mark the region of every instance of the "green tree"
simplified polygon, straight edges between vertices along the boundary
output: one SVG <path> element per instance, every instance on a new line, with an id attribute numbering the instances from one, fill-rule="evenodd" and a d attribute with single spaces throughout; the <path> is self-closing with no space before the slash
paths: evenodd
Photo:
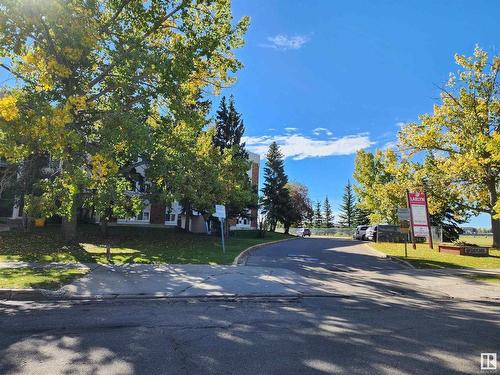
<path id="1" fill-rule="evenodd" d="M 317 228 L 321 228 L 323 225 L 323 218 L 321 206 L 321 202 L 319 201 L 317 201 L 315 206 L 314 213 L 314 226 Z"/>
<path id="2" fill-rule="evenodd" d="M 96 205 L 104 214 L 123 200 L 118 198 L 129 188 L 126 182 L 131 166 L 141 159 L 145 161 L 157 152 L 155 148 L 158 144 L 151 135 L 157 130 L 153 126 L 160 124 L 169 128 L 180 122 L 199 124 L 205 112 L 200 110 L 202 89 L 212 88 L 215 93 L 235 79 L 229 74 L 241 66 L 232 51 L 243 44 L 242 36 L 248 25 L 247 17 L 234 24 L 228 0 L 184 0 L 136 2 L 124 0 L 108 2 L 51 0 L 40 2 L 25 0 L 0 0 L 0 54 L 3 58 L 0 64 L 19 83 L 0 99 L 0 157 L 15 164 L 31 156 L 47 157 L 60 162 L 57 171 L 45 185 L 43 194 L 51 194 L 57 203 L 51 213 L 62 215 L 65 236 L 69 239 L 75 237 L 77 207 L 81 205 Z M 154 121 L 159 117 L 168 117 L 168 121 Z"/>
<path id="3" fill-rule="evenodd" d="M 398 222 L 396 213 L 398 207 L 407 207 L 406 196 L 406 191 L 425 191 L 428 195 L 429 208 L 432 224 L 442 226 L 445 231 L 445 237 L 454 238 L 458 232 L 458 224 L 462 223 L 468 215 L 458 201 L 454 191 L 450 190 L 438 171 L 435 167 L 435 162 L 432 156 L 428 156 L 420 163 L 411 162 L 405 157 L 400 155 L 393 149 L 384 151 L 378 150 L 373 154 L 362 150 L 357 153 L 356 158 L 354 174 L 356 181 L 354 189 L 359 198 L 358 209 L 369 213 L 370 223 L 381 223 L 385 222 L 394 224 Z"/>
<path id="4" fill-rule="evenodd" d="M 369 218 L 370 212 L 360 206 L 359 200 L 358 200 L 355 205 L 354 218 L 353 227 L 355 227 L 361 225 L 366 225 L 370 224 L 370 220 Z"/>
<path id="5" fill-rule="evenodd" d="M 438 172 L 439 176 L 461 207 L 475 214 L 486 213 L 491 217 L 494 247 L 500 247 L 500 89 L 499 81 L 500 56 L 494 56 L 490 59 L 485 51 L 477 46 L 472 57 L 455 54 L 455 59 L 460 68 L 457 75 L 452 74 L 446 86 L 441 91 L 441 102 L 435 105 L 433 113 L 420 116 L 420 121 L 406 125 L 400 132 L 399 141 L 403 150 L 410 156 L 425 153 L 432 155 L 434 167 Z"/>
<path id="6" fill-rule="evenodd" d="M 236 111 L 234 98 L 231 94 L 228 107 L 225 96 L 222 97 L 219 108 L 216 113 L 215 126 L 215 133 L 213 137 L 213 143 L 223 154 L 226 149 L 232 152 L 232 170 L 237 183 L 242 187 L 241 194 L 234 194 L 234 199 L 231 199 L 226 205 L 228 217 L 243 216 L 248 215 L 248 210 L 252 208 L 257 208 L 258 199 L 257 192 L 258 187 L 252 185 L 247 174 L 248 169 L 251 168 L 251 162 L 247 161 L 248 155 L 245 149 L 245 144 L 242 140 L 245 129 L 241 114 Z"/>
<path id="7" fill-rule="evenodd" d="M 302 225 L 308 218 L 312 216 L 313 211 L 307 187 L 304 185 L 297 183 L 289 183 L 285 186 L 288 189 L 290 198 L 288 207 L 283 218 L 283 224 L 285 229 L 285 233 L 289 233 L 289 228 L 293 225 Z"/>
<path id="8" fill-rule="evenodd" d="M 334 216 L 333 218 L 331 206 L 329 201 L 328 196 L 326 196 L 324 202 L 323 206 L 324 214 L 324 222 L 327 228 L 329 228 L 333 226 L 333 222 Z"/>
<path id="9" fill-rule="evenodd" d="M 355 168 L 353 174 L 356 181 L 354 188 L 356 194 L 360 200 L 359 207 L 370 212 L 370 222 L 375 223 L 383 223 L 385 222 L 393 224 L 397 223 L 397 219 L 396 212 L 398 207 L 406 207 L 406 189 L 410 184 L 410 175 L 413 171 L 410 168 L 409 164 L 405 162 L 400 163 L 397 155 L 394 150 L 390 149 L 385 151 L 377 150 L 373 154 L 363 150 L 357 151 L 355 162 Z"/>
<path id="10" fill-rule="evenodd" d="M 229 106 L 227 105 L 225 96 L 222 97 L 219 108 L 216 113 L 215 128 L 215 134 L 213 140 L 214 144 L 223 151 L 224 149 L 231 148 L 235 146 L 239 149 L 237 155 L 247 159 L 247 154 L 245 150 L 245 143 L 241 141 L 245 131 L 245 127 L 240 113 L 236 111 L 234 98 L 231 94 L 229 101 Z"/>
<path id="11" fill-rule="evenodd" d="M 278 221 L 283 221 L 290 202 L 289 192 L 286 186 L 288 182 L 288 178 L 284 170 L 284 161 L 283 156 L 276 142 L 270 144 L 266 159 L 264 171 L 264 182 L 262 190 L 263 195 L 262 200 L 262 208 L 270 227 L 270 230 L 274 232 Z"/>
<path id="12" fill-rule="evenodd" d="M 353 227 L 356 221 L 356 202 L 354 192 L 351 184 L 349 179 L 344 189 L 344 193 L 342 199 L 342 203 L 340 207 L 339 222 L 342 226 L 347 227 Z"/>

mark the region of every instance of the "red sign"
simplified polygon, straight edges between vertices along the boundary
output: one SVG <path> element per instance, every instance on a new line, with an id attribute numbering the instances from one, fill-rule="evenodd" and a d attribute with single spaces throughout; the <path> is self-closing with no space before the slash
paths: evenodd
<path id="1" fill-rule="evenodd" d="M 425 237 L 429 238 L 431 249 L 432 247 L 432 238 L 430 232 L 430 226 L 427 202 L 427 198 L 426 193 L 420 192 L 408 192 L 407 195 L 410 212 L 411 225 L 413 237 Z"/>

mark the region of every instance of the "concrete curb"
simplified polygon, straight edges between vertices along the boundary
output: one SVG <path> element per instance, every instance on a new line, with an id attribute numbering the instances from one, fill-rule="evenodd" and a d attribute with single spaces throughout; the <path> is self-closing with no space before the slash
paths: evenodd
<path id="1" fill-rule="evenodd" d="M 386 258 L 390 257 L 386 254 L 376 249 L 369 244 L 370 243 L 363 242 L 363 246 L 364 245 L 370 249 L 372 251 L 378 254 L 378 256 L 383 257 L 381 258 Z"/>
<path id="2" fill-rule="evenodd" d="M 299 237 L 294 237 L 296 238 L 292 238 L 279 240 L 263 243 L 252 246 L 242 251 L 234 260 L 232 264 L 236 266 L 243 265 L 245 265 L 247 257 L 254 251 L 257 250 L 262 247 L 269 245 L 271 245 L 283 242 L 291 241 L 299 239 Z"/>
<path id="3" fill-rule="evenodd" d="M 408 267 L 409 268 L 413 269 L 417 269 L 416 267 L 409 262 L 405 260 L 398 257 L 392 256 L 388 256 L 386 257 L 392 260 L 400 263 Z"/>
<path id="4" fill-rule="evenodd" d="M 389 259 L 396 262 L 400 263 L 411 269 L 417 269 L 417 268 L 407 261 L 398 257 L 388 255 L 374 248 L 369 244 L 365 243 L 366 246 L 372 251 L 378 254 L 380 257 Z"/>

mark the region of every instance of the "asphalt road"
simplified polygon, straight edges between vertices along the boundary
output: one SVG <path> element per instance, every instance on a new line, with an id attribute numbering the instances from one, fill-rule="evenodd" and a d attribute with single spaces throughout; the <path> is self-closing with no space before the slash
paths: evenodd
<path id="1" fill-rule="evenodd" d="M 194 299 L 175 300 L 155 299 L 108 300 L 101 302 L 0 302 L 0 374 L 256 374 L 435 374 L 480 373 L 480 354 L 484 352 L 500 352 L 500 303 L 461 302 L 447 298 L 438 298 L 416 292 L 409 294 L 354 294 L 342 297 L 330 296 L 318 297 Z M 392 269 L 401 265 L 375 257 L 368 249 L 340 241 L 308 239 L 290 242 L 290 247 L 278 246 L 274 249 L 266 249 L 256 257 L 248 260 L 288 267 L 307 275 L 309 263 L 356 269 Z M 320 261 L 288 259 L 290 254 L 317 257 Z M 333 274 L 325 268 L 323 278 Z"/>
<path id="2" fill-rule="evenodd" d="M 246 262 L 247 266 L 256 266 L 286 268 L 307 276 L 311 275 L 311 265 L 317 270 L 323 268 L 325 272 L 323 276 L 327 278 L 330 272 L 355 271 L 379 271 L 398 270 L 406 268 L 402 264 L 380 256 L 380 254 L 372 250 L 363 242 L 344 239 L 314 238 L 305 238 L 292 241 L 277 243 L 258 250 L 249 256 Z M 313 277 L 318 277 L 317 271 Z"/>
<path id="3" fill-rule="evenodd" d="M 479 373 L 480 352 L 498 352 L 500 348 L 499 306 L 392 297 L 381 300 L 330 297 L 262 300 L 184 301 L 142 300 L 83 303 L 12 303 L 0 305 L 0 374 L 146 374 L 372 374 L 430 374 Z"/>

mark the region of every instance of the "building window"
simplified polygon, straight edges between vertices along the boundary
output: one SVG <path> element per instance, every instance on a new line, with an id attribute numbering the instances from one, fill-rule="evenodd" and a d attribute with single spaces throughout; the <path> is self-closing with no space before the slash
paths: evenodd
<path id="1" fill-rule="evenodd" d="M 165 222 L 176 222 L 176 214 L 168 213 L 166 213 L 165 218 Z"/>
<path id="2" fill-rule="evenodd" d="M 143 210 L 136 216 L 135 220 L 140 221 L 148 221 L 149 223 L 150 217 L 150 212 L 148 211 Z"/>

